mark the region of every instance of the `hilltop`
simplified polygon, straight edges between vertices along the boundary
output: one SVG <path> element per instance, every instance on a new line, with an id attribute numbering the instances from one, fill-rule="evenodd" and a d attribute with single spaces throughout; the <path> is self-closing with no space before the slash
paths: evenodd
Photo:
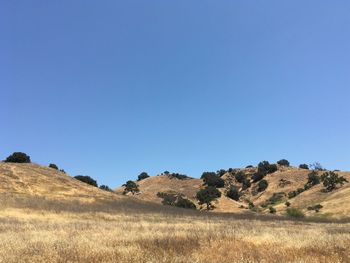
<path id="1" fill-rule="evenodd" d="M 224 181 L 224 186 L 217 189 L 221 192 L 221 196 L 214 201 L 212 211 L 217 212 L 247 213 L 251 212 L 265 214 L 273 213 L 279 215 L 285 215 L 288 208 L 295 208 L 301 211 L 307 216 L 323 218 L 348 218 L 350 215 L 350 183 L 346 183 L 329 192 L 325 191 L 322 183 L 319 183 L 307 189 L 304 189 L 308 181 L 308 176 L 312 171 L 308 169 L 304 169 L 290 166 L 277 165 L 276 171 L 267 174 L 263 178 L 267 183 L 267 187 L 261 191 L 258 190 L 260 180 L 254 182 L 253 177 L 258 171 L 257 167 L 230 169 L 226 171 L 221 170 L 220 178 Z M 204 206 L 199 205 L 196 195 L 199 190 L 204 188 L 205 180 L 192 178 L 179 179 L 169 174 L 163 174 L 156 176 L 152 176 L 136 182 L 138 184 L 139 192 L 133 195 L 135 198 L 161 204 L 163 200 L 158 193 L 178 194 L 190 200 L 196 205 L 197 209 L 205 210 Z M 235 187 L 238 191 L 240 196 L 237 201 L 227 197 L 227 192 L 231 187 Z M 245 189 L 242 183 L 237 180 L 239 174 L 244 175 L 249 183 L 249 187 Z M 337 174 L 345 178 L 350 182 L 350 172 L 335 171 Z M 319 170 L 315 172 L 319 178 L 327 170 Z M 114 191 L 122 195 L 124 187 L 119 187 Z M 312 208 L 317 205 L 323 206 L 317 212 Z M 297 192 L 295 197 L 290 196 L 292 192 Z"/>

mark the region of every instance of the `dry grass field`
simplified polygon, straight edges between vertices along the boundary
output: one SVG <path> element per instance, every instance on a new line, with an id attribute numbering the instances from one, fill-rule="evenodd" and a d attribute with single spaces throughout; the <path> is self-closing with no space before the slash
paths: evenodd
<path id="1" fill-rule="evenodd" d="M 155 262 L 183 263 L 198 262 L 210 263 L 255 262 L 350 262 L 350 223 L 345 221 L 323 222 L 312 220 L 295 221 L 277 215 L 273 216 L 257 215 L 252 213 L 236 214 L 212 213 L 179 209 L 141 201 L 136 198 L 109 193 L 89 186 L 51 169 L 32 164 L 1 164 L 0 175 L 1 182 L 0 203 L 0 263 L 54 263 L 79 262 L 84 263 L 117 262 Z M 60 187 L 59 182 L 65 182 Z"/>

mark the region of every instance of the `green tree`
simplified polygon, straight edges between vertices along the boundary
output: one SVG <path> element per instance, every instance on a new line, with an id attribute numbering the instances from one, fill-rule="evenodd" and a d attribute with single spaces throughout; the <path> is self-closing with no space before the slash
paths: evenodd
<path id="1" fill-rule="evenodd" d="M 202 189 L 197 192 L 196 196 L 199 202 L 199 204 L 206 204 L 207 208 L 207 210 L 210 210 L 213 206 L 212 207 L 212 202 L 218 198 L 221 197 L 221 192 L 216 188 L 212 186 L 207 186 L 206 188 Z"/>
<path id="2" fill-rule="evenodd" d="M 26 154 L 22 152 L 14 152 L 14 153 L 6 158 L 5 162 L 14 163 L 29 163 L 31 162 L 30 158 L 31 157 Z"/>
<path id="3" fill-rule="evenodd" d="M 264 174 L 264 175 L 275 172 L 276 170 L 277 172 L 277 165 L 273 164 L 271 164 L 267 161 L 263 161 L 258 164 L 258 173 Z"/>
<path id="4" fill-rule="evenodd" d="M 143 172 L 139 174 L 138 177 L 137 181 L 140 181 L 149 177 L 151 177 L 145 172 Z"/>
<path id="5" fill-rule="evenodd" d="M 98 187 L 98 185 L 96 181 L 97 180 L 95 180 L 89 176 L 78 175 L 74 177 L 76 179 L 80 181 L 93 186 Z"/>
<path id="6" fill-rule="evenodd" d="M 109 186 L 105 185 L 101 185 L 99 188 L 102 190 L 108 191 L 109 192 L 113 192 L 113 191 Z"/>
<path id="7" fill-rule="evenodd" d="M 130 192 L 134 195 L 134 194 L 139 192 L 139 189 L 137 184 L 133 181 L 130 180 L 126 182 L 123 186 L 125 187 L 124 190 L 123 194 L 126 194 Z"/>
<path id="8" fill-rule="evenodd" d="M 343 176 L 339 176 L 337 173 L 330 171 L 331 172 L 326 172 L 321 175 L 321 181 L 322 181 L 325 188 L 325 190 L 329 192 L 334 190 L 337 186 L 338 185 L 342 185 L 347 182 L 348 182 Z"/>

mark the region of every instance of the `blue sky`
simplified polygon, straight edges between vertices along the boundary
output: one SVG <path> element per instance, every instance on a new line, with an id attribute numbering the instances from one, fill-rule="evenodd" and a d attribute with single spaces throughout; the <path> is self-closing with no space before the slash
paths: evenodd
<path id="1" fill-rule="evenodd" d="M 0 2 L 0 80 L 1 98 L 0 155 L 2 159 L 14 151 L 28 152 L 34 162 L 46 165 L 52 161 L 72 175 L 90 175 L 101 184 L 117 186 L 145 171 L 153 175 L 168 170 L 198 176 L 204 171 L 255 164 L 262 160 L 273 162 L 285 157 L 294 165 L 319 161 L 325 168 L 350 170 L 350 1 L 166 1 L 162 0 L 138 1 L 6 1 Z"/>

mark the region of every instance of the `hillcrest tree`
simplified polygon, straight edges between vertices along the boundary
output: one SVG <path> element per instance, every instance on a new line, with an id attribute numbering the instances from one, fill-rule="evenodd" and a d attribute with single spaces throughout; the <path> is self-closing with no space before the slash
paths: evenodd
<path id="1" fill-rule="evenodd" d="M 142 172 L 142 174 L 141 172 L 139 176 L 138 174 L 138 178 L 137 181 L 140 181 L 149 177 L 150 177 L 147 172 Z"/>
<path id="2" fill-rule="evenodd" d="M 30 156 L 22 152 L 14 152 L 14 153 L 6 158 L 5 162 L 14 163 L 31 163 Z"/>

